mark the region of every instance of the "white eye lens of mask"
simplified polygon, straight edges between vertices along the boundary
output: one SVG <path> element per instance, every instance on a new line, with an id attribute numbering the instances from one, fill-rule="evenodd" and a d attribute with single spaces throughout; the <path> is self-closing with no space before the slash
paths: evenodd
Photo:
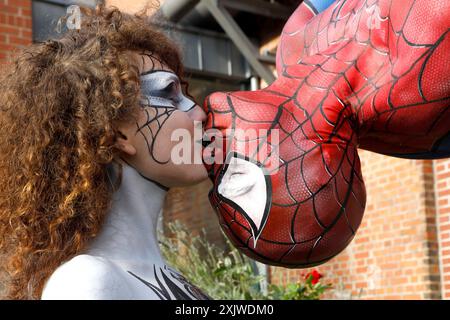
<path id="1" fill-rule="evenodd" d="M 255 246 L 259 232 L 265 223 L 265 211 L 267 200 L 267 186 L 265 177 L 262 169 L 252 162 L 236 157 L 232 157 L 222 178 L 218 187 L 218 193 L 223 197 L 234 203 L 244 210 L 249 221 L 254 226 L 253 233 L 255 241 Z"/>
<path id="2" fill-rule="evenodd" d="M 143 105 L 147 105 L 155 107 L 167 107 L 176 108 L 182 111 L 186 112 L 193 108 L 196 104 L 196 103 L 184 96 L 181 90 L 180 83 L 178 76 L 172 72 L 159 70 L 141 75 L 141 91 L 144 97 L 143 100 Z"/>

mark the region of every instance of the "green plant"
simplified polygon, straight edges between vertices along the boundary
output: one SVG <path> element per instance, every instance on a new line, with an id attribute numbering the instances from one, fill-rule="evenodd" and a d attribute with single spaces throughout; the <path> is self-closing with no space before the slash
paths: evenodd
<path id="1" fill-rule="evenodd" d="M 298 281 L 300 282 L 288 284 L 287 286 L 269 285 L 269 293 L 270 299 L 279 300 L 319 300 L 325 291 L 331 288 L 331 284 L 324 284 L 320 283 L 320 279 L 323 276 L 315 270 L 311 271 L 313 272 L 307 274 L 304 282 Z"/>
<path id="2" fill-rule="evenodd" d="M 324 292 L 332 286 L 320 284 L 321 275 L 316 271 L 309 273 L 302 282 L 295 283 L 284 286 L 269 284 L 266 292 L 262 292 L 260 284 L 264 280 L 264 276 L 255 274 L 252 261 L 237 250 L 225 236 L 226 248 L 222 249 L 207 241 L 205 231 L 201 231 L 200 235 L 192 236 L 184 224 L 177 221 L 167 223 L 168 235 L 161 233 L 159 235 L 161 251 L 168 264 L 176 269 L 192 283 L 200 288 L 213 299 L 248 300 L 262 300 L 266 299 L 289 300 L 310 300 L 319 299 Z"/>
<path id="3" fill-rule="evenodd" d="M 263 280 L 263 276 L 255 274 L 250 260 L 244 256 L 227 241 L 227 250 L 226 251 L 207 241 L 204 229 L 199 236 L 192 236 L 185 226 L 178 222 L 169 222 L 167 226 L 170 236 L 159 234 L 161 251 L 168 264 L 176 269 L 190 281 L 203 290 L 214 299 L 235 299 L 244 300 L 263 299 L 264 295 L 260 291 L 259 284 Z"/>

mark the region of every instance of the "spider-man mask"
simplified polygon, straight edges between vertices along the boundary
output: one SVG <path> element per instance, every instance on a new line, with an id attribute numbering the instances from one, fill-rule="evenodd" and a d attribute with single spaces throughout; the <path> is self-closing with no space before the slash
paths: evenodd
<path id="1" fill-rule="evenodd" d="M 208 117 L 205 129 L 217 128 L 225 138 L 220 150 L 215 154 L 216 164 L 206 165 L 214 185 L 209 196 L 224 231 L 236 247 L 251 257 L 265 263 L 287 267 L 307 267 L 325 262 L 343 250 L 353 238 L 362 220 L 366 198 L 357 147 L 388 155 L 416 159 L 450 157 L 450 61 L 447 57 L 450 49 L 450 2 L 443 0 L 422 1 L 360 0 L 336 1 L 320 14 L 314 5 L 317 0 L 304 3 L 297 9 L 284 28 L 277 54 L 278 80 L 263 90 L 251 92 L 216 93 L 206 98 L 205 107 Z M 236 134 L 254 129 L 257 136 Z"/>

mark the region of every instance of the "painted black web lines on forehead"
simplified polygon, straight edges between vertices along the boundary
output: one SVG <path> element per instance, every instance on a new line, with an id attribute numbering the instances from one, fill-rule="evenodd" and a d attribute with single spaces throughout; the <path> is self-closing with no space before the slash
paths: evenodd
<path id="1" fill-rule="evenodd" d="M 141 76 L 147 74 L 158 71 L 164 71 L 169 72 L 175 74 L 175 72 L 169 68 L 165 62 L 157 56 L 151 52 L 143 52 L 145 51 L 141 52 L 142 66 L 143 70 L 146 64 L 146 60 L 145 57 L 148 57 L 150 62 L 150 67 L 147 71 L 143 71 L 141 72 Z"/>

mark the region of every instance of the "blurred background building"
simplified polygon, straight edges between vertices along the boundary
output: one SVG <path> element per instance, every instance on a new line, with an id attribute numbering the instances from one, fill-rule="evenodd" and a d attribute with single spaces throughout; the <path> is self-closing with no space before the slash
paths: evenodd
<path id="1" fill-rule="evenodd" d="M 317 269 L 337 288 L 327 298 L 398 299 L 450 299 L 450 159 L 432 161 L 422 160 L 417 161 L 393 158 L 361 150 L 362 167 L 368 194 L 366 212 L 361 226 L 354 240 L 344 252 Z M 207 94 L 216 91 L 255 90 L 273 81 L 274 57 L 282 27 L 301 0 L 160 0 L 161 8 L 155 13 L 168 18 L 163 27 L 179 44 L 183 51 L 190 91 L 200 104 Z M 95 0 L 70 1 L 62 0 L 0 0 L 0 64 L 9 62 L 17 49 L 32 43 L 58 36 L 58 19 L 66 14 L 67 7 L 72 4 L 94 6 Z M 212 183 L 207 181 L 193 187 L 172 189 L 167 196 L 163 217 L 164 221 L 181 220 L 195 233 L 204 228 L 210 241 L 222 246 L 225 241 L 218 225 L 218 220 L 206 197 Z M 298 281 L 307 270 L 268 267 L 258 264 L 258 270 L 265 274 L 269 282 L 283 284 Z M 111 0 L 106 2 L 130 13 L 140 11 L 147 1 L 137 0 Z"/>

